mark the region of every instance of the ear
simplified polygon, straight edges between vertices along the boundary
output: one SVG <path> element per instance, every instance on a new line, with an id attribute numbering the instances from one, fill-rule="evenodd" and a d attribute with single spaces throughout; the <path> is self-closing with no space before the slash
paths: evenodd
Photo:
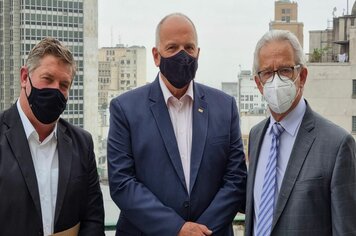
<path id="1" fill-rule="evenodd" d="M 22 66 L 20 72 L 20 82 L 21 88 L 26 88 L 26 86 L 28 79 L 29 74 L 28 72 L 28 68 L 26 66 Z"/>
<path id="2" fill-rule="evenodd" d="M 257 86 L 261 94 L 263 95 L 263 87 L 258 77 L 259 76 L 254 76 L 254 79 Z"/>
<path id="3" fill-rule="evenodd" d="M 302 67 L 301 71 L 299 77 L 300 75 L 300 88 L 303 88 L 307 79 L 308 71 L 306 67 Z"/>
<path id="4" fill-rule="evenodd" d="M 160 63 L 160 59 L 161 57 L 159 53 L 157 48 L 155 47 L 152 48 L 152 53 L 154 61 L 156 66 L 159 67 Z"/>
<path id="5" fill-rule="evenodd" d="M 199 59 L 200 52 L 200 48 L 198 47 L 197 57 L 195 58 Z"/>

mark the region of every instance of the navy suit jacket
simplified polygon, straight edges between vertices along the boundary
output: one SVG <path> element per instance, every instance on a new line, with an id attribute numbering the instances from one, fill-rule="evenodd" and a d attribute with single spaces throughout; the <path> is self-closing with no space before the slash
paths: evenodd
<path id="1" fill-rule="evenodd" d="M 108 144 L 108 164 L 110 188 L 112 198 L 121 211 L 117 226 L 116 235 L 177 235 L 185 221 L 191 221 L 203 224 L 212 230 L 215 235 L 233 235 L 231 224 L 238 210 L 244 211 L 245 203 L 246 168 L 236 103 L 234 98 L 216 90 L 194 82 L 193 128 L 191 158 L 190 189 L 187 190 L 180 156 L 173 128 L 165 101 L 157 78 L 153 83 L 126 93 L 112 100 L 110 106 L 111 117 Z"/>
<path id="2" fill-rule="evenodd" d="M 58 159 L 59 163 L 58 188 L 54 221 L 54 232 L 59 232 L 70 228 L 80 222 L 80 228 L 79 235 L 92 236 L 99 236 L 104 235 L 104 212 L 102 195 L 99 184 L 91 135 L 87 132 L 60 119 L 57 126 Z M 43 235 L 42 217 L 37 179 L 28 142 L 16 105 L 0 114 L 0 232 L 0 236 L 33 236 Z"/>

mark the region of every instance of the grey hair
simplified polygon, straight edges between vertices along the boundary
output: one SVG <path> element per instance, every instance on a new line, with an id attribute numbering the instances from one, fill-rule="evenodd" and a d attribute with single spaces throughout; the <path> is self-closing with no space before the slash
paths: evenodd
<path id="1" fill-rule="evenodd" d="M 173 16 L 178 16 L 182 17 L 186 19 L 191 23 L 193 27 L 196 40 L 197 45 L 198 43 L 198 38 L 196 28 L 194 24 L 190 18 L 182 13 L 171 13 L 163 18 L 158 24 L 156 28 L 155 41 L 156 46 L 157 48 L 160 42 L 160 32 L 162 24 L 169 18 Z"/>
<path id="2" fill-rule="evenodd" d="M 254 54 L 253 69 L 253 74 L 255 74 L 256 75 L 259 69 L 259 54 L 262 47 L 271 42 L 278 41 L 288 41 L 292 47 L 294 52 L 295 62 L 295 64 L 301 64 L 304 68 L 306 63 L 305 59 L 302 46 L 300 44 L 297 37 L 292 33 L 290 31 L 284 30 L 270 30 L 262 36 L 262 37 L 258 42 L 256 46 Z"/>
<path id="3" fill-rule="evenodd" d="M 48 55 L 52 55 L 60 60 L 64 63 L 69 64 L 72 68 L 72 79 L 73 79 L 76 73 L 76 66 L 73 55 L 69 49 L 63 45 L 60 41 L 55 38 L 49 37 L 45 37 L 37 44 L 33 47 L 29 53 L 26 61 L 26 65 L 28 69 L 29 74 L 30 73 L 36 69 L 40 64 L 40 60 L 44 57 Z"/>

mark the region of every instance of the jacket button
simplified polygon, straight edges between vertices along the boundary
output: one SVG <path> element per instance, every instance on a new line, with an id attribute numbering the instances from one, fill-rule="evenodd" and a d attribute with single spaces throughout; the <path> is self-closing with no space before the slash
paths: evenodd
<path id="1" fill-rule="evenodd" d="M 187 201 L 186 200 L 183 204 L 184 208 L 188 208 L 190 205 L 191 204 Z"/>

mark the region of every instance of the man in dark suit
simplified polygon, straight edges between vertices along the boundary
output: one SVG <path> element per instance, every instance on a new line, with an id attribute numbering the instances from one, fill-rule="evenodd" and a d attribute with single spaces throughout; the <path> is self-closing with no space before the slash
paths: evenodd
<path id="1" fill-rule="evenodd" d="M 356 235 L 356 148 L 355 141 L 351 135 L 341 128 L 312 111 L 309 105 L 302 95 L 308 73 L 303 56 L 303 51 L 296 37 L 289 31 L 273 30 L 266 33 L 257 44 L 254 56 L 254 64 L 255 82 L 268 103 L 271 116 L 251 129 L 249 140 L 249 173 L 247 187 L 246 220 L 246 235 L 301 236 L 307 236 Z"/>
<path id="2" fill-rule="evenodd" d="M 17 103 L 0 114 L 0 236 L 46 235 L 61 232 L 65 235 L 104 235 L 104 216 L 103 201 L 98 179 L 91 135 L 87 132 L 70 124 L 59 117 L 65 108 L 75 73 L 75 63 L 71 52 L 57 40 L 53 38 L 45 38 L 32 49 L 27 58 L 26 65 L 21 68 L 21 92 Z"/>
<path id="3" fill-rule="evenodd" d="M 212 88 L 193 82 L 197 68 L 199 49 L 197 45 L 197 35 L 194 25 L 188 17 L 178 12 L 167 16 L 158 24 L 156 32 L 156 46 L 152 49 L 155 65 L 161 69 L 155 81 L 150 84 L 126 93 L 112 100 L 110 107 L 111 116 L 108 143 L 108 165 L 111 196 L 121 211 L 117 224 L 116 235 L 217 235 L 228 236 L 233 235 L 232 222 L 238 210 L 243 211 L 245 206 L 245 192 L 246 170 L 237 107 L 234 98 Z"/>

